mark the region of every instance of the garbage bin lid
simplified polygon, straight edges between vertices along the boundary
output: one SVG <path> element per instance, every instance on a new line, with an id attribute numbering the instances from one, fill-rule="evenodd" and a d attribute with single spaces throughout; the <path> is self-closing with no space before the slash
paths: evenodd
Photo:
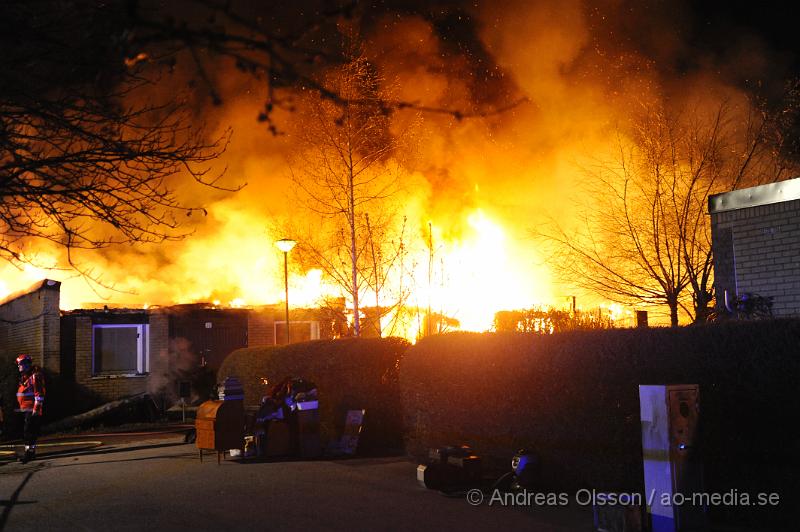
<path id="1" fill-rule="evenodd" d="M 300 402 L 296 404 L 298 410 L 302 411 L 309 410 L 315 410 L 319 408 L 319 404 L 317 400 L 312 401 Z"/>

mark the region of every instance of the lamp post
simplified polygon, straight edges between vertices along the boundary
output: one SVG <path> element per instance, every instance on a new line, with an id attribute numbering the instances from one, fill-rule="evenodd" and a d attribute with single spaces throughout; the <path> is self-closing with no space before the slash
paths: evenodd
<path id="1" fill-rule="evenodd" d="M 286 327 L 286 343 L 289 344 L 290 337 L 289 334 L 289 312 L 288 289 L 288 252 L 291 251 L 296 244 L 296 241 L 285 238 L 275 242 L 275 245 L 284 253 L 284 268 L 285 290 L 285 305 Z"/>

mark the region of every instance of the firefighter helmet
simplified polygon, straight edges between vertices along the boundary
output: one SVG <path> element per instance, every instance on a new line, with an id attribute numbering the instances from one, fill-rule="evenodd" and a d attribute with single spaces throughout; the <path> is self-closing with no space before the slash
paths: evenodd
<path id="1" fill-rule="evenodd" d="M 32 364 L 32 360 L 30 356 L 26 354 L 20 354 L 16 359 L 16 364 L 19 365 L 30 365 Z"/>

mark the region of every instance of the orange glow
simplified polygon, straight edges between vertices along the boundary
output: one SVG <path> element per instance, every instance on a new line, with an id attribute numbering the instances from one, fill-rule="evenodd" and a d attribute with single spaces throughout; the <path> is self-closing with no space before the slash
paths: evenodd
<path id="1" fill-rule="evenodd" d="M 466 229 L 461 237 L 452 241 L 444 241 L 437 250 L 437 242 L 442 236 L 434 236 L 434 257 L 432 283 L 417 283 L 418 303 L 422 308 L 430 303 L 432 312 L 440 313 L 458 320 L 462 330 L 483 331 L 492 328 L 494 314 L 499 310 L 529 307 L 550 299 L 549 280 L 534 273 L 532 267 L 534 259 L 528 242 L 518 248 L 497 221 L 490 219 L 482 210 L 478 209 L 465 216 Z M 427 259 L 420 261 L 425 272 L 418 272 L 415 279 L 427 279 Z"/>
<path id="2" fill-rule="evenodd" d="M 626 121 L 636 97 L 659 98 L 668 92 L 650 59 L 628 50 L 604 49 L 590 37 L 593 25 L 580 1 L 561 2 L 511 2 L 513 9 L 503 10 L 488 2 L 474 8 L 480 40 L 496 65 L 490 80 L 480 80 L 467 57 L 448 57 L 436 27 L 422 17 L 396 16 L 375 25 L 374 33 L 363 36 L 382 78 L 398 80 L 395 98 L 439 110 L 495 109 L 524 97 L 529 102 L 506 111 L 459 120 L 446 113 L 421 113 L 409 147 L 408 163 L 397 162 L 402 186 L 399 215 L 408 219 L 403 245 L 407 255 L 391 275 L 379 305 L 392 307 L 402 293 L 405 303 L 402 327 L 396 332 L 414 341 L 424 329 L 426 313 L 446 316 L 462 330 L 489 331 L 495 312 L 559 304 L 576 293 L 567 280 L 554 279 L 529 233 L 552 217 L 567 225 L 577 218 L 577 207 L 567 200 L 580 182 L 582 169 L 614 150 L 614 124 Z M 234 95 L 222 105 L 196 109 L 209 125 L 211 139 L 232 128 L 231 144 L 216 163 L 227 168 L 227 185 L 248 184 L 236 195 L 199 187 L 188 176 L 176 176 L 171 186 L 184 204 L 204 207 L 208 214 L 184 219 L 189 237 L 156 245 L 131 246 L 75 253 L 72 259 L 103 284 L 88 282 L 68 269 L 66 253 L 48 243 L 25 243 L 32 263 L 19 269 L 0 261 L 0 299 L 47 277 L 61 281 L 61 308 L 68 311 L 99 301 L 120 306 L 139 307 L 201 302 L 220 307 L 242 307 L 284 303 L 284 254 L 274 244 L 282 238 L 301 238 L 286 228 L 316 229 L 293 199 L 288 160 L 296 148 L 284 125 L 294 118 L 288 111 L 275 110 L 275 118 L 282 135 L 271 136 L 256 117 L 264 105 L 264 80 L 245 79 L 223 66 L 213 76 L 221 91 Z M 287 252 L 290 307 L 317 307 L 323 298 L 342 297 L 342 291 L 319 269 L 302 269 L 295 249 Z M 681 77 L 678 97 L 716 94 L 738 96 L 710 74 L 705 73 Z M 391 115 L 390 131 L 400 130 L 414 110 L 401 110 Z M 612 305 L 607 308 L 615 321 L 632 321 L 631 310 Z M 361 312 L 377 303 L 366 287 L 361 297 Z M 177 75 L 160 86 L 166 91 L 187 80 Z M 597 305 L 578 295 L 582 307 Z M 381 322 L 389 328 L 392 316 Z"/>
<path id="3" fill-rule="evenodd" d="M 117 292 L 97 287 L 93 290 L 85 281 L 73 274 L 28 265 L 20 271 L 5 264 L 0 287 L 0 298 L 46 277 L 63 281 L 61 306 L 64 310 L 98 305 L 97 300 L 113 302 L 115 306 L 141 307 L 207 301 L 216 306 L 232 308 L 283 302 L 282 254 L 269 244 L 273 241 L 262 232 L 254 231 L 249 234 L 241 233 L 212 241 L 188 241 L 175 263 L 182 265 L 185 280 L 208 280 L 195 286 L 184 280 L 167 284 L 164 279 L 135 275 L 136 266 L 116 283 Z M 424 316 L 427 310 L 458 320 L 460 329 L 480 331 L 491 329 L 495 311 L 506 309 L 528 307 L 549 300 L 549 280 L 531 268 L 535 259 L 527 242 L 517 245 L 500 223 L 479 208 L 464 215 L 463 228 L 459 236 L 448 240 L 437 227 L 433 226 L 434 249 L 430 284 L 428 280 L 429 249 L 419 244 L 409 262 L 415 264 L 411 282 L 406 281 L 413 293 L 407 304 Z M 323 272 L 317 268 L 302 273 L 290 267 L 289 280 L 289 298 L 291 307 L 316 307 L 324 297 L 337 297 L 341 292 L 325 280 Z M 408 326 L 397 332 L 414 340 L 419 332 L 419 320 L 410 320 Z M 385 326 L 392 320 L 390 316 L 383 319 Z M 380 304 L 392 305 L 389 297 Z M 235 254 L 227 253 L 226 249 L 236 249 Z M 224 295 L 218 298 L 208 297 L 214 294 Z M 112 266 L 106 273 L 116 271 Z"/>

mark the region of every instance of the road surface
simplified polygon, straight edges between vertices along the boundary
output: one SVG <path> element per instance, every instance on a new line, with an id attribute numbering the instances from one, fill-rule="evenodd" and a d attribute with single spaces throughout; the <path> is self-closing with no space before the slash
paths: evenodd
<path id="1" fill-rule="evenodd" d="M 130 436 L 84 435 L 42 442 L 60 444 L 40 447 L 40 458 L 25 465 L 12 461 L 8 453 L 0 453 L 0 529 L 13 531 L 74 530 L 122 531 L 129 530 L 212 530 L 216 531 L 259 530 L 495 530 L 592 531 L 592 510 L 586 507 L 516 507 L 482 504 L 471 506 L 464 497 L 447 497 L 416 484 L 416 466 L 403 457 L 277 462 L 226 459 L 218 466 L 215 455 L 207 453 L 201 464 L 195 445 L 185 443 L 181 432 Z"/>

